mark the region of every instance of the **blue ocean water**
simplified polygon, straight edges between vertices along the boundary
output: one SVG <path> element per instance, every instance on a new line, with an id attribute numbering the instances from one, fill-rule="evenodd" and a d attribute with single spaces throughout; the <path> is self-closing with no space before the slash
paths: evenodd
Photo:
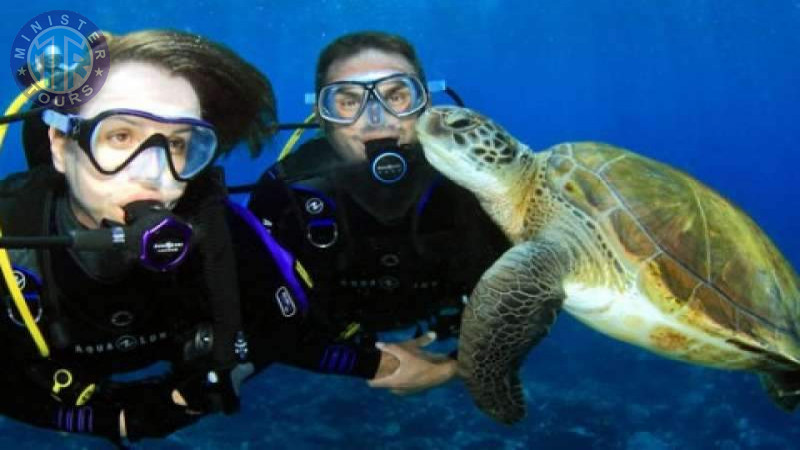
<path id="1" fill-rule="evenodd" d="M 10 46 L 19 28 L 34 15 L 53 9 L 74 9 L 112 33 L 167 27 L 197 32 L 227 44 L 269 75 L 277 93 L 282 121 L 300 122 L 310 111 L 302 96 L 312 89 L 316 55 L 326 43 L 343 33 L 367 28 L 402 33 L 417 46 L 429 79 L 443 79 L 459 92 L 469 106 L 491 116 L 535 150 L 565 141 L 600 140 L 623 146 L 684 169 L 718 190 L 754 217 L 797 268 L 800 263 L 800 243 L 795 234 L 800 213 L 796 181 L 800 143 L 800 0 L 674 0 L 666 3 L 643 0 L 523 0 L 361 1 L 356 0 L 288 1 L 208 1 L 140 0 L 113 2 L 17 2 L 4 4 L 0 22 L 0 42 Z M 475 409 L 462 386 L 455 383 L 416 397 L 401 398 L 368 389 L 361 380 L 316 376 L 280 366 L 269 370 L 245 386 L 242 413 L 231 417 L 211 417 L 167 439 L 144 441 L 140 448 L 171 449 L 345 448 L 350 449 L 669 449 L 787 449 L 800 447 L 800 418 L 778 411 L 762 392 L 754 375 L 706 369 L 666 360 L 599 335 L 562 314 L 551 335 L 529 357 L 523 368 L 530 415 L 512 428 L 494 424 Z M 0 417 L 0 446 L 7 448 L 109 448 L 103 441 L 45 432 Z M 272 160 L 288 135 L 280 135 L 255 163 L 243 153 L 224 161 L 231 184 L 252 182 Z M 18 127 L 12 127 L 0 156 L 0 175 L 24 169 Z M 0 98 L 9 101 L 19 93 L 10 72 L 0 78 Z"/>

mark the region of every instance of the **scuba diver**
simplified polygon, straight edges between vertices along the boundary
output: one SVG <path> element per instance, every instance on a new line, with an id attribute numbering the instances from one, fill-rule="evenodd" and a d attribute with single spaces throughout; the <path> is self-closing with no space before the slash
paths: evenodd
<path id="1" fill-rule="evenodd" d="M 303 260 L 315 281 L 315 290 L 325 305 L 320 312 L 330 327 L 348 342 L 370 342 L 398 358 L 399 367 L 391 376 L 369 381 L 371 387 L 388 388 L 397 394 L 410 393 L 436 386 L 456 376 L 454 353 L 448 356 L 377 341 L 379 333 L 412 327 L 425 343 L 457 336 L 464 302 L 484 270 L 511 245 L 480 207 L 473 195 L 438 174 L 424 158 L 414 132 L 415 121 L 431 101 L 423 70 L 413 47 L 403 37 L 379 32 L 359 32 L 338 37 L 321 52 L 315 72 L 316 112 L 324 136 L 310 140 L 266 171 L 255 186 L 248 206 L 272 235 Z"/>
<path id="2" fill-rule="evenodd" d="M 395 357 L 368 346 L 339 342 L 308 324 L 311 282 L 302 266 L 270 236 L 248 210 L 229 201 L 221 173 L 211 163 L 244 139 L 256 150 L 275 129 L 275 100 L 268 80 L 238 55 L 199 36 L 183 32 L 150 30 L 109 38 L 108 49 L 114 62 L 104 86 L 93 98 L 77 109 L 29 114 L 24 130 L 26 153 L 31 170 L 0 180 L 0 263 L 4 279 L 0 287 L 6 313 L 0 324 L 5 362 L 0 381 L 14 395 L 0 395 L 0 414 L 41 427 L 102 436 L 114 440 L 164 436 L 211 412 L 236 412 L 239 386 L 242 380 L 273 362 L 283 362 L 313 371 L 370 378 L 390 373 L 398 366 Z M 169 369 L 159 371 L 154 363 L 168 361 Z"/>

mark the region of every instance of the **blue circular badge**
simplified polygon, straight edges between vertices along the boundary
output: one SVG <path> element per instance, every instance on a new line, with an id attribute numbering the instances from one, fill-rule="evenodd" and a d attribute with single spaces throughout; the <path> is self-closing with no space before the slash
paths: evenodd
<path id="1" fill-rule="evenodd" d="M 100 29 L 86 17 L 76 12 L 65 10 L 55 10 L 40 14 L 27 22 L 19 31 L 11 48 L 10 63 L 13 77 L 20 88 L 27 96 L 41 106 L 57 109 L 67 109 L 79 107 L 97 93 L 105 82 L 110 65 L 110 57 L 106 38 Z"/>
<path id="2" fill-rule="evenodd" d="M 43 312 L 42 299 L 43 283 L 35 273 L 25 268 L 12 265 L 14 279 L 35 322 L 39 322 Z M 13 323 L 21 327 L 25 326 L 23 318 L 7 288 L 3 296 L 6 307 L 7 315 Z"/>

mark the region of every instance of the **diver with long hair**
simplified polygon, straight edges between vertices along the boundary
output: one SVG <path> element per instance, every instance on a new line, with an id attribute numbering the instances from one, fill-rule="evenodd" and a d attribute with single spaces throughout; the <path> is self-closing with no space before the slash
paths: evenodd
<path id="1" fill-rule="evenodd" d="M 239 407 L 238 388 L 243 380 L 276 360 L 311 370 L 369 378 L 392 366 L 393 359 L 372 348 L 354 350 L 351 344 L 337 342 L 307 325 L 311 281 L 298 261 L 261 227 L 256 218 L 244 208 L 229 201 L 220 169 L 213 167 L 214 159 L 245 140 L 257 154 L 263 140 L 274 131 L 275 103 L 269 80 L 231 50 L 191 33 L 150 30 L 111 38 L 107 45 L 114 62 L 103 89 L 87 102 L 72 110 L 46 110 L 30 117 L 24 130 L 26 151 L 31 170 L 0 180 L 0 248 L 4 281 L 0 287 L 6 313 L 0 323 L 5 364 L 0 383 L 15 394 L 0 396 L 0 413 L 45 428 L 99 435 L 114 439 L 164 436 L 212 411 L 233 412 Z M 169 362 L 169 370 L 143 376 L 140 372 L 161 361 Z M 119 376 L 135 374 L 134 380 L 116 381 Z"/>

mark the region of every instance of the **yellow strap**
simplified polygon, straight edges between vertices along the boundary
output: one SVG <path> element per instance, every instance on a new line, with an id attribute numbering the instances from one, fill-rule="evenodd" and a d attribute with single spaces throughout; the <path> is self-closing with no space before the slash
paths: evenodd
<path id="1" fill-rule="evenodd" d="M 14 276 L 7 250 L 4 248 L 0 248 L 0 270 L 17 309 L 22 317 L 24 323 L 36 345 L 41 356 L 45 358 L 49 357 L 50 352 L 47 344 L 36 322 L 33 317 Z M 2 232 L 0 229 L 0 237 L 2 237 Z"/>
<path id="2" fill-rule="evenodd" d="M 339 336 L 340 339 L 348 339 L 354 335 L 361 327 L 360 323 L 355 322 L 351 322 L 342 332 Z"/>
<path id="3" fill-rule="evenodd" d="M 82 406 L 86 404 L 91 398 L 96 391 L 97 387 L 96 383 L 92 383 L 85 388 L 79 395 L 75 402 L 76 406 Z"/>
<path id="4" fill-rule="evenodd" d="M 302 279 L 308 288 L 313 288 L 313 281 L 305 268 L 300 262 L 299 260 L 295 260 L 295 268 L 296 272 L 300 275 L 301 279 Z"/>
<path id="5" fill-rule="evenodd" d="M 281 151 L 277 159 L 279 161 L 286 157 L 290 153 L 301 136 L 305 130 L 305 128 L 299 128 L 294 131 Z M 304 123 L 308 123 L 314 120 L 316 116 L 313 111 L 304 121 Z"/>

